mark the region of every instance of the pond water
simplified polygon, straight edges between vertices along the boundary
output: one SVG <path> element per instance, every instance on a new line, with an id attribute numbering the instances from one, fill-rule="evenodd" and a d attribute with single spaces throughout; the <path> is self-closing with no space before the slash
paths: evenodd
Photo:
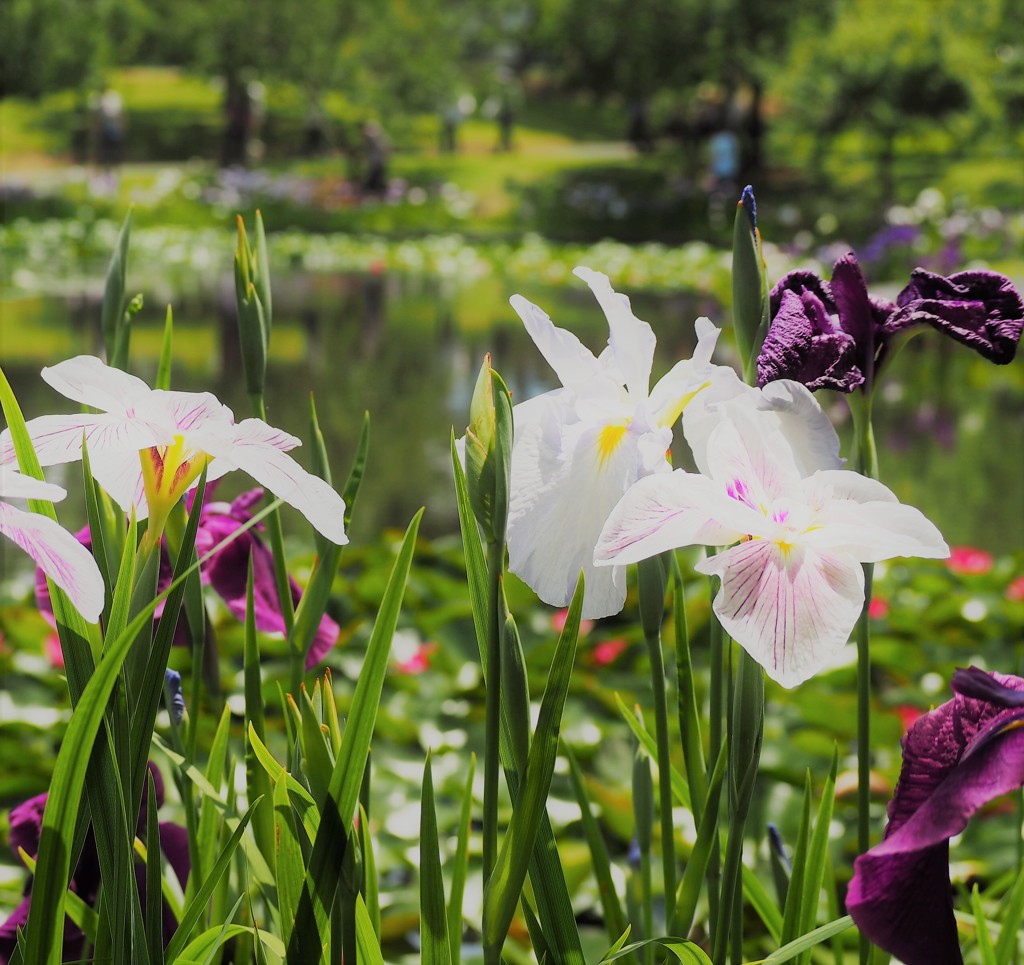
<path id="1" fill-rule="evenodd" d="M 487 351 L 518 401 L 555 386 L 555 377 L 532 344 L 506 300 L 515 289 L 493 275 L 463 287 L 449 281 L 381 273 L 332 275 L 303 272 L 274 273 L 274 326 L 267 391 L 268 421 L 308 439 L 309 394 L 314 392 L 337 483 L 347 475 L 365 411 L 371 412 L 370 458 L 352 529 L 354 540 L 370 540 L 384 527 L 404 527 L 418 507 L 427 506 L 422 531 L 433 536 L 457 531 L 449 454 L 450 430 L 461 434 L 467 421 L 469 398 L 482 358 Z M 910 343 L 896 361 L 875 409 L 883 481 L 935 521 L 951 544 L 971 544 L 997 553 L 1024 547 L 1024 380 L 1020 364 L 996 368 L 930 331 Z M 183 389 L 213 391 L 241 417 L 249 413 L 236 339 L 233 283 L 227 278 L 193 280 L 181 291 L 150 289 L 132 340 L 133 370 L 152 382 L 162 334 L 163 303 L 173 302 L 175 323 L 174 386 Z M 78 353 L 99 353 L 100 289 L 64 289 L 61 294 L 0 302 L 0 355 L 27 417 L 64 409 L 67 404 L 37 377 L 42 366 Z M 711 299 L 632 292 L 635 315 L 652 323 L 659 340 L 654 379 L 694 348 L 693 319 L 703 313 L 721 324 L 723 311 Z M 516 286 L 596 352 L 607 341 L 607 323 L 583 283 L 574 288 Z M 846 439 L 850 435 L 845 401 L 823 392 L 821 398 Z M 718 361 L 735 361 L 730 344 L 725 339 Z M 231 496 L 241 485 L 228 477 L 220 494 Z M 687 465 L 685 445 L 678 443 L 677 465 Z"/>

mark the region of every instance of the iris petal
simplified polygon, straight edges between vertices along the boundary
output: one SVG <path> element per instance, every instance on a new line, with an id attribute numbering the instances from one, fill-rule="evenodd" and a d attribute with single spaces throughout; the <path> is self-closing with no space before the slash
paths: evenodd
<path id="1" fill-rule="evenodd" d="M 586 394 L 591 393 L 595 388 L 614 382 L 604 371 L 596 358 L 571 332 L 556 327 L 544 311 L 521 296 L 515 294 L 510 300 L 511 305 L 520 317 L 529 334 L 545 359 L 555 372 L 564 387 Z"/>
<path id="2" fill-rule="evenodd" d="M 846 643 L 864 604 L 863 569 L 854 559 L 804 547 L 785 548 L 766 540 L 750 540 L 712 557 L 697 566 L 697 571 L 720 576 L 722 585 L 712 605 L 724 628 L 781 686 L 793 687 L 825 667 Z"/>
<path id="3" fill-rule="evenodd" d="M 116 414 L 85 414 L 43 416 L 27 421 L 26 426 L 39 462 L 43 467 L 81 460 L 83 434 L 91 455 L 96 454 L 101 460 L 103 453 L 111 451 L 134 452 L 154 445 L 170 443 L 174 435 L 161 427 L 135 417 Z M 14 458 L 13 444 L 9 430 L 5 429 L 0 436 L 0 463 L 12 462 Z"/>
<path id="4" fill-rule="evenodd" d="M 25 551 L 66 594 L 84 618 L 90 622 L 96 623 L 104 606 L 104 584 L 94 558 L 73 536 L 48 517 L 20 510 L 0 502 L 0 532 Z"/>
<path id="5" fill-rule="evenodd" d="M 640 480 L 630 488 L 609 514 L 596 548 L 595 561 L 600 565 L 634 563 L 677 547 L 692 545 L 726 545 L 738 541 L 756 520 L 753 510 L 723 496 L 719 486 L 702 476 L 679 471 L 651 476 Z"/>
<path id="6" fill-rule="evenodd" d="M 637 433 L 625 432 L 615 449 L 602 457 L 600 441 L 604 426 L 581 423 L 563 424 L 557 433 L 539 425 L 518 436 L 513 457 L 512 498 L 509 519 L 509 568 L 528 583 L 543 601 L 555 606 L 566 606 L 571 599 L 581 569 L 586 575 L 583 615 L 589 619 L 619 612 L 625 600 L 625 572 L 623 567 L 594 569 L 593 553 L 604 521 L 624 491 L 640 476 L 640 457 Z M 549 410 L 548 415 L 559 415 L 559 409 Z"/>
<path id="7" fill-rule="evenodd" d="M 886 322 L 885 329 L 890 334 L 918 324 L 927 324 L 961 342 L 996 364 L 1007 364 L 1014 358 L 1024 325 L 1024 302 L 1009 278 L 995 272 L 976 270 L 957 273 L 947 278 L 919 268 L 912 273 L 910 284 L 898 296 L 897 302 L 900 307 Z"/>
<path id="8" fill-rule="evenodd" d="M 108 365 L 94 356 L 82 355 L 65 360 L 53 366 L 45 367 L 41 373 L 42 378 L 58 392 L 74 401 L 108 412 L 120 414 L 129 414 L 137 402 L 146 398 L 151 391 L 144 381 L 124 371 Z"/>
<path id="9" fill-rule="evenodd" d="M 613 290 L 606 275 L 584 267 L 576 267 L 573 273 L 586 282 L 599 302 L 609 324 L 610 334 L 609 341 L 617 380 L 626 386 L 631 396 L 638 399 L 647 397 L 656 344 L 656 338 L 649 324 L 637 318 L 632 312 L 628 297 Z"/>
<path id="10" fill-rule="evenodd" d="M 222 457 L 244 471 L 279 498 L 296 509 L 323 535 L 339 546 L 349 542 L 344 529 L 345 504 L 343 500 L 328 483 L 305 470 L 282 449 L 292 447 L 295 438 L 256 419 L 247 419 L 235 427 L 233 438 L 225 449 L 209 453 L 216 458 Z"/>

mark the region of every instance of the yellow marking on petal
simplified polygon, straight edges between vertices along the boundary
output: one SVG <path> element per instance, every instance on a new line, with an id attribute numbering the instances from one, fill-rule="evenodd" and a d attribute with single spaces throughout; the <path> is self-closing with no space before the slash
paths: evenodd
<path id="1" fill-rule="evenodd" d="M 712 382 L 708 381 L 689 392 L 684 394 L 678 399 L 668 408 L 664 410 L 661 418 L 659 421 L 659 425 L 671 428 L 680 417 L 687 405 L 702 391 L 710 386 Z"/>
<path id="2" fill-rule="evenodd" d="M 211 459 L 206 453 L 187 449 L 183 434 L 176 434 L 171 445 L 150 447 L 139 451 L 145 492 L 150 516 L 150 528 L 159 533 L 170 511 L 199 475 Z"/>
<path id="3" fill-rule="evenodd" d="M 617 424 L 611 424 L 602 428 L 598 436 L 599 466 L 603 468 L 605 464 L 612 456 L 621 443 L 628 429 L 628 422 Z"/>

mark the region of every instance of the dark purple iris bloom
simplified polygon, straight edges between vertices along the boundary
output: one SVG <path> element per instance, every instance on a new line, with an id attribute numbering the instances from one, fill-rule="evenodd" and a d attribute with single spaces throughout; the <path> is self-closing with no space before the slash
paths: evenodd
<path id="1" fill-rule="evenodd" d="M 232 614 L 240 621 L 245 620 L 248 562 L 251 553 L 254 578 L 254 612 L 256 628 L 262 632 L 284 632 L 285 626 L 278 601 L 272 553 L 260 537 L 257 526 L 246 531 L 201 566 L 201 576 L 204 583 L 212 586 L 224 600 Z M 201 557 L 234 533 L 252 518 L 251 508 L 263 497 L 263 489 L 253 489 L 240 495 L 231 503 L 207 502 L 203 508 L 196 540 L 197 555 Z M 311 668 L 321 661 L 337 640 L 340 630 L 336 622 L 325 614 L 322 618 L 307 656 L 306 667 Z M 44 573 L 37 569 L 36 597 L 40 611 L 53 623 L 52 608 Z M 162 552 L 158 588 L 161 592 L 169 586 L 172 578 L 172 568 L 166 549 Z M 175 634 L 175 645 L 188 645 L 184 619 L 180 619 Z M 301 586 L 293 579 L 289 579 L 293 603 L 297 605 L 302 595 Z M 91 548 L 90 531 L 86 527 L 75 536 L 86 547 Z M 162 612 L 162 604 L 154 614 L 158 618 Z"/>
<path id="2" fill-rule="evenodd" d="M 912 272 L 910 283 L 897 297 L 898 310 L 885 324 L 886 335 L 891 335 L 918 324 L 928 324 L 981 354 L 985 358 L 997 364 L 1006 364 L 1013 360 L 1024 326 L 1024 303 L 1011 281 L 1003 275 L 983 270 L 965 271 L 946 277 L 918 268 Z"/>
<path id="3" fill-rule="evenodd" d="M 884 341 L 881 335 L 882 326 L 897 308 L 887 300 L 871 298 L 855 256 L 851 253 L 838 260 L 834 265 L 831 285 L 809 271 L 795 271 L 784 276 L 770 293 L 771 324 L 758 359 L 758 381 L 760 386 L 778 379 L 791 379 L 802 383 L 812 390 L 828 388 L 847 393 L 863 386 L 872 379 Z"/>
<path id="4" fill-rule="evenodd" d="M 1008 278 L 985 270 L 962 272 L 948 278 L 917 268 L 912 274 L 910 283 L 899 295 L 895 304 L 870 296 L 856 257 L 851 253 L 835 262 L 831 284 L 806 269 L 784 275 L 770 294 L 771 324 L 758 358 L 758 381 L 760 385 L 779 379 L 793 379 L 813 390 L 828 388 L 847 393 L 859 388 L 869 392 L 898 332 L 926 323 L 972 348 L 994 363 L 1005 364 L 1013 359 L 1024 325 L 1024 302 Z"/>
<path id="5" fill-rule="evenodd" d="M 890 808 L 884 841 L 856 859 L 854 876 L 847 895 L 847 909 L 865 936 L 909 965 L 961 965 L 962 960 L 953 910 L 953 899 L 948 870 L 949 838 L 963 831 L 969 818 L 983 805 L 1024 785 L 1024 678 L 987 673 L 974 667 L 956 672 L 952 682 L 955 698 L 919 718 L 903 740 L 903 768 Z"/>
<path id="6" fill-rule="evenodd" d="M 20 847 L 33 858 L 37 858 L 44 811 L 48 795 L 44 793 L 26 801 L 11 810 L 9 843 L 15 855 Z M 161 851 L 183 888 L 186 884 L 190 869 L 187 830 L 172 822 L 159 822 L 159 833 Z M 100 873 L 94 837 L 90 828 L 70 885 L 71 890 L 90 905 L 95 905 L 100 885 Z M 6 965 L 16 948 L 18 927 L 24 928 L 28 919 L 32 897 L 29 892 L 0 928 L 0 965 Z M 65 917 L 63 955 L 65 963 L 80 960 L 86 935 L 69 919 Z M 159 771 L 151 761 L 148 766 L 153 778 L 158 808 L 163 805 L 164 785 Z M 164 943 L 169 941 L 178 923 L 165 903 L 163 911 Z M 145 820 L 148 785 L 144 785 L 137 835 L 145 839 Z M 141 899 L 145 902 L 145 868 L 137 863 L 136 874 Z"/>

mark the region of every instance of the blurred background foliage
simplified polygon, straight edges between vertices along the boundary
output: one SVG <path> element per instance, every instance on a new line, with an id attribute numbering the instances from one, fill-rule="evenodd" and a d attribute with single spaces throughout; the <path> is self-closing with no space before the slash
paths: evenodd
<path id="1" fill-rule="evenodd" d="M 485 167 L 453 157 L 446 173 L 476 193 L 483 227 L 508 179 L 540 183 L 539 197 L 525 199 L 537 208 L 540 231 L 562 223 L 544 193 L 569 194 L 588 160 L 571 145 L 632 140 L 640 155 L 595 152 L 608 170 L 588 171 L 581 180 L 666 200 L 666 211 L 620 227 L 631 241 L 647 236 L 670 240 L 709 234 L 701 186 L 707 136 L 726 125 L 740 136 L 743 180 L 754 180 L 761 194 L 785 196 L 802 212 L 840 214 L 848 235 L 868 232 L 879 202 L 906 201 L 927 185 L 967 193 L 974 203 L 1020 207 L 1023 192 L 1019 169 L 1024 83 L 1021 0 L 784 0 L 768 5 L 746 0 L 381 0 L 278 0 L 175 1 L 11 0 L 0 11 L 5 51 L 0 77 L 4 167 L 15 172 L 81 151 L 91 95 L 109 85 L 122 94 L 127 121 L 126 160 L 142 162 L 218 157 L 224 123 L 239 89 L 260 83 L 266 115 L 259 133 L 264 161 L 299 155 L 311 116 L 322 117 L 326 142 L 357 166 L 362 124 L 370 118 L 383 123 L 397 153 L 418 158 L 394 167 L 403 176 L 429 173 L 446 111 L 461 103 L 460 148 L 491 155 L 493 119 L 506 105 L 523 131 L 516 165 L 494 156 Z M 617 235 L 610 224 L 562 225 L 562 230 Z"/>
<path id="2" fill-rule="evenodd" d="M 571 287 L 574 264 L 605 270 L 659 335 L 655 377 L 691 351 L 695 315 L 728 324 L 728 227 L 738 187 L 754 182 L 772 282 L 796 264 L 827 273 L 836 255 L 855 247 L 872 287 L 892 297 L 918 263 L 945 274 L 982 261 L 1024 284 L 1024 0 L 217 0 L 8 0 L 0 5 L 0 166 L 4 224 L 0 229 L 0 357 L 28 416 L 52 410 L 55 395 L 37 378 L 40 367 L 79 352 L 96 352 L 103 270 L 125 211 L 134 209 L 128 288 L 146 292 L 132 341 L 132 370 L 153 379 L 167 301 L 175 308 L 175 387 L 211 390 L 244 411 L 230 276 L 235 214 L 262 208 L 269 232 L 276 310 L 268 388 L 271 422 L 305 436 L 308 390 L 314 390 L 337 476 L 350 461 L 364 407 L 373 413 L 368 479 L 329 608 L 344 636 L 329 660 L 342 710 L 350 695 L 396 540 L 393 529 L 428 503 L 375 745 L 380 811 L 372 818 L 388 868 L 386 929 L 408 961 L 419 960 L 406 935 L 415 925 L 416 799 L 425 748 L 433 748 L 442 828 L 452 828 L 467 752 L 482 745 L 482 705 L 448 463 L 449 428 L 465 426 L 473 375 L 487 350 L 519 401 L 552 387 L 553 378 L 506 303 L 519 290 L 596 350 L 607 328 L 589 293 Z M 915 714 L 946 699 L 952 668 L 974 662 L 1006 672 L 1019 665 L 1024 626 L 1023 370 L 1020 361 L 998 370 L 928 333 L 904 350 L 876 407 L 883 481 L 931 516 L 950 540 L 977 548 L 954 563 L 895 563 L 879 569 L 874 634 L 878 784 L 872 818 L 877 829 L 900 764 L 898 739 Z M 774 817 L 791 845 L 805 767 L 819 780 L 839 744 L 840 802 L 830 834 L 839 881 L 847 880 L 853 845 L 854 673 L 851 647 L 840 665 L 791 693 L 770 686 L 762 787 L 751 822 L 760 871 L 767 869 L 766 820 Z M 630 739 L 614 700 L 647 702 L 647 668 L 632 598 L 624 615 L 587 628 L 562 733 L 584 765 L 620 877 L 628 872 Z M 30 602 L 31 573 L 13 566 L 0 573 L 0 805 L 45 790 L 69 708 L 44 621 Z M 581 922 L 597 925 L 596 894 L 565 773 L 557 774 L 551 809 Z M 957 886 L 994 879 L 1012 863 L 1012 820 L 980 820 L 953 849 Z M 509 590 L 532 669 L 547 665 L 556 635 L 551 613 L 513 578 Z M 124 113 L 123 163 L 113 177 L 94 162 L 96 96 L 107 86 L 121 95 Z M 214 599 L 210 606 L 225 694 L 241 692 L 241 629 Z M 242 165 L 221 165 L 232 106 L 244 88 L 262 113 Z M 385 194 L 366 195 L 366 124 L 384 128 L 391 148 Z M 737 134 L 742 162 L 734 184 L 710 176 L 709 138 L 724 126 Z M 697 663 L 704 659 L 709 603 L 706 583 L 693 579 L 688 613 Z M 0 906 L 16 905 L 25 881 L 22 868 L 0 864 Z M 270 680 L 286 665 L 285 643 L 261 638 Z M 306 544 L 289 543 L 301 581 L 312 561 Z M 822 398 L 843 433 L 849 432 L 843 400 Z M 84 522 L 84 509 L 70 501 L 60 511 L 70 529 Z M 501 150 L 501 113 L 511 118 L 513 150 Z"/>

